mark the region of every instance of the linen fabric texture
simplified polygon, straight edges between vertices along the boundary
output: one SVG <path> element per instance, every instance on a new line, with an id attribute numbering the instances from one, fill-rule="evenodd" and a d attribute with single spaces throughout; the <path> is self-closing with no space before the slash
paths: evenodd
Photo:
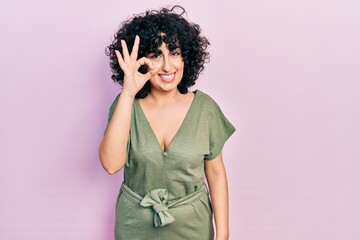
<path id="1" fill-rule="evenodd" d="M 227 139 L 235 132 L 235 128 L 225 116 L 216 102 L 207 94 L 199 90 L 194 90 L 195 96 L 181 125 L 167 149 L 163 151 L 137 99 L 134 100 L 129 134 L 127 158 L 124 167 L 124 179 L 118 195 L 116 206 L 115 240 L 132 240 L 165 239 L 177 240 L 186 239 L 209 240 L 214 238 L 213 215 L 212 207 L 204 177 L 204 161 L 212 160 L 220 154 Z M 118 94 L 111 106 L 109 112 L 108 125 L 111 119 L 117 104 L 120 94 Z M 151 195 L 160 202 L 152 205 L 141 204 Z M 163 225 L 155 220 L 170 215 L 169 219 L 174 218 L 174 221 L 170 220 Z M 124 195 L 124 187 L 129 191 Z M 188 196 L 198 196 L 192 199 Z M 166 191 L 166 199 L 163 197 Z M 179 204 L 185 200 L 185 204 Z"/>

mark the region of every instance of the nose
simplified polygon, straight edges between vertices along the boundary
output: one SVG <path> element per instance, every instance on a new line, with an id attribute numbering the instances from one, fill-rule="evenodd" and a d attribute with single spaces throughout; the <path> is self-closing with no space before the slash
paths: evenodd
<path id="1" fill-rule="evenodd" d="M 162 70 L 166 72 L 169 72 L 171 69 L 171 64 L 170 60 L 168 56 L 164 56 L 163 61 Z"/>

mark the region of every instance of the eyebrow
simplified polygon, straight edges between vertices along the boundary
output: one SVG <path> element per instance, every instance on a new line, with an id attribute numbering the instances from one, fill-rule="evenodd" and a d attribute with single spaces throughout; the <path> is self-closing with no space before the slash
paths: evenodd
<path id="1" fill-rule="evenodd" d="M 155 49 L 148 54 L 162 54 L 162 51 L 159 49 Z"/>
<path id="2" fill-rule="evenodd" d="M 162 50 L 158 49 L 155 49 L 148 54 L 149 55 L 158 55 L 162 54 Z M 181 49 L 178 47 L 172 50 L 169 49 L 170 52 L 176 51 L 176 50 L 180 52 L 181 52 Z"/>

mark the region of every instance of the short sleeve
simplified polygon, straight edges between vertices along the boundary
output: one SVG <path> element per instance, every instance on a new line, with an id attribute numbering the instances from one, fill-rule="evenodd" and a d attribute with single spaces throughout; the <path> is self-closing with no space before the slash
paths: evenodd
<path id="1" fill-rule="evenodd" d="M 209 110 L 209 145 L 210 153 L 205 156 L 204 160 L 211 160 L 217 157 L 221 152 L 225 143 L 228 139 L 236 130 L 235 128 L 225 116 L 220 108 L 216 102 L 212 100 L 208 110 Z"/>
<path id="2" fill-rule="evenodd" d="M 117 105 L 117 104 L 120 94 L 118 94 L 113 102 L 110 107 L 108 117 L 107 125 L 105 130 L 104 133 L 104 135 L 112 118 L 114 112 Z"/>

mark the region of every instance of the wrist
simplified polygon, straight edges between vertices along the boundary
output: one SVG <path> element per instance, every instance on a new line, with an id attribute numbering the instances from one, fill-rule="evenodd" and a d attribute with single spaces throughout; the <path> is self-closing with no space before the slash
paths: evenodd
<path id="1" fill-rule="evenodd" d="M 132 93 L 126 90 L 127 89 L 122 89 L 121 91 L 121 95 L 125 96 L 129 98 L 135 98 L 136 94 L 137 93 Z"/>

